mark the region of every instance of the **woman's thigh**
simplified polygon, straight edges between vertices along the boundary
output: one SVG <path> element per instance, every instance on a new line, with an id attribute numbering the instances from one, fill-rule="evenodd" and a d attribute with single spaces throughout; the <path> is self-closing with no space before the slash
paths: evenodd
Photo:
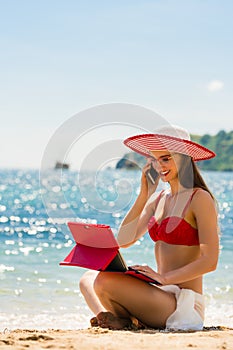
<path id="1" fill-rule="evenodd" d="M 130 315 L 134 316 L 147 325 L 154 327 L 165 327 L 167 318 L 176 310 L 176 299 L 174 294 L 166 292 L 155 286 L 149 284 L 134 277 L 122 273 L 102 272 L 96 276 L 94 286 L 95 290 L 103 305 L 108 309 L 112 307 L 112 311 L 115 315 L 121 317 L 117 313 L 117 307 L 113 306 L 118 304 L 128 311 Z"/>

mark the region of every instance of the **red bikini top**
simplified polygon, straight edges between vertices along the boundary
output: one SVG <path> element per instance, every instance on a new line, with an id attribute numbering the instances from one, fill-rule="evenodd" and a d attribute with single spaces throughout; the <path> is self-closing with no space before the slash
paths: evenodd
<path id="1" fill-rule="evenodd" d="M 153 215 L 148 224 L 148 230 L 149 234 L 153 241 L 161 241 L 165 242 L 169 244 L 178 245 L 194 246 L 199 244 L 198 230 L 190 225 L 187 221 L 183 219 L 185 213 L 188 207 L 189 206 L 194 195 L 198 189 L 194 190 L 184 208 L 181 217 L 175 216 L 167 217 L 163 219 L 159 224 Z M 157 199 L 157 205 L 162 195 L 163 191 L 162 191 Z"/>

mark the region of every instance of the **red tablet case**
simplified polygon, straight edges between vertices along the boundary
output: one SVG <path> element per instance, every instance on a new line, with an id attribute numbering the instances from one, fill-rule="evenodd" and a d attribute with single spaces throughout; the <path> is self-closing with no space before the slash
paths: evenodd
<path id="1" fill-rule="evenodd" d="M 127 267 L 127 265 L 122 256 L 119 250 L 119 246 L 109 225 L 90 224 L 79 222 L 68 222 L 68 226 L 75 240 L 76 244 L 67 256 L 59 265 L 72 266 L 76 266 L 101 271 L 105 271 L 124 272 L 138 278 L 150 283 L 159 284 L 158 282 L 148 277 L 137 271 Z"/>

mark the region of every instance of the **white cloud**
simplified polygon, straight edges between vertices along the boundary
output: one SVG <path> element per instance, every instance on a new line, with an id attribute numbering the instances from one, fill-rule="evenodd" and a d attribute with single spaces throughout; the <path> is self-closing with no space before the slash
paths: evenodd
<path id="1" fill-rule="evenodd" d="M 213 92 L 218 91 L 223 89 L 224 85 L 225 84 L 221 81 L 217 80 L 212 80 L 214 81 L 209 82 L 207 86 L 208 91 Z"/>

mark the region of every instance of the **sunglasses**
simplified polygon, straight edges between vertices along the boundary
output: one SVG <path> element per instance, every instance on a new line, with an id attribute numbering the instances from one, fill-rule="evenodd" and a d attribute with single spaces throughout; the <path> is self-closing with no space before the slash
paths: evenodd
<path id="1" fill-rule="evenodd" d="M 167 165 L 169 163 L 172 158 L 172 156 L 170 155 L 165 155 L 158 158 L 158 159 L 153 156 L 151 156 L 152 160 L 152 162 L 155 166 L 159 164 L 162 165 Z"/>

